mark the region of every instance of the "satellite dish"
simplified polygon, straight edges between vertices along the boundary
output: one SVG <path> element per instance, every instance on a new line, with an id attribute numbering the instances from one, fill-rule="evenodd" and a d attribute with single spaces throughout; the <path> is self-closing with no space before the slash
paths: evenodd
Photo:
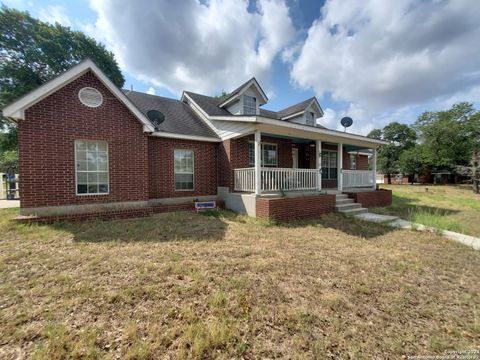
<path id="1" fill-rule="evenodd" d="M 346 132 L 346 128 L 351 126 L 353 123 L 353 122 L 352 118 L 348 117 L 343 117 L 341 120 L 341 124 L 344 128 L 345 129 L 344 131 Z"/>
<path id="2" fill-rule="evenodd" d="M 163 113 L 157 110 L 150 110 L 147 112 L 147 116 L 154 126 L 157 131 L 159 126 L 165 119 L 165 117 Z"/>

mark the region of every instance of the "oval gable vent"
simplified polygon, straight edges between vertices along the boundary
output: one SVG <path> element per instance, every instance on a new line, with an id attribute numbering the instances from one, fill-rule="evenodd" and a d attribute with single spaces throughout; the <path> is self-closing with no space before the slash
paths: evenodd
<path id="1" fill-rule="evenodd" d="M 89 87 L 85 87 L 80 90 L 78 95 L 81 102 L 83 104 L 88 107 L 93 107 L 91 108 L 99 107 L 103 102 L 103 97 L 101 93 L 96 89 Z"/>

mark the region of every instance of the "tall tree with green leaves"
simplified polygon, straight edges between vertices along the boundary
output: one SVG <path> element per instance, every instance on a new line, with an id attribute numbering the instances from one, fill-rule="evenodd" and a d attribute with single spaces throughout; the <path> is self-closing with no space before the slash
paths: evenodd
<path id="1" fill-rule="evenodd" d="M 381 147 L 378 152 L 377 163 L 378 169 L 387 175 L 388 183 L 391 184 L 391 178 L 392 174 L 400 173 L 400 167 L 399 160 L 402 153 L 415 145 L 416 137 L 416 132 L 407 125 L 396 122 L 392 122 L 383 128 L 383 130 L 377 129 L 372 130 L 367 136 L 373 138 L 382 139 L 390 142 L 389 144 Z"/>
<path id="2" fill-rule="evenodd" d="M 470 161 L 471 155 L 471 151 L 475 137 L 474 130 L 474 124 L 470 125 L 472 116 L 476 113 L 472 103 L 460 103 L 452 106 L 452 108 L 446 111 L 428 112 L 421 114 L 413 126 L 417 132 L 419 140 L 425 147 L 425 154 L 431 164 L 436 167 L 447 167 L 452 169 L 457 166 L 466 165 Z"/>
<path id="3" fill-rule="evenodd" d="M 52 25 L 31 17 L 29 13 L 2 6 L 0 10 L 0 108 L 66 70 L 86 58 L 91 58 L 115 84 L 120 87 L 124 85 L 124 78 L 112 52 L 108 51 L 104 46 L 81 32 L 72 30 L 59 24 Z M 2 145 L 3 151 L 16 149 L 16 141 L 12 142 L 12 136 L 3 136 Z M 5 118 L 0 117 L 0 129 L 10 133 L 16 139 L 14 126 L 7 123 Z"/>

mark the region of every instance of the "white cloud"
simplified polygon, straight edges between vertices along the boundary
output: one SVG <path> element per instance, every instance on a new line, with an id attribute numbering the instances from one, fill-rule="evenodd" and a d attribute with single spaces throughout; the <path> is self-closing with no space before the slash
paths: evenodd
<path id="1" fill-rule="evenodd" d="M 179 93 L 184 89 L 208 93 L 218 92 L 223 88 L 230 90 L 235 86 L 253 76 L 262 81 L 268 80 L 273 60 L 293 39 L 295 32 L 284 0 L 258 0 L 256 12 L 247 12 L 248 0 L 234 1 L 211 0 L 204 4 L 197 1 L 153 1 L 143 2 L 103 0 L 90 0 L 90 6 L 99 15 L 95 25 L 97 39 L 104 41 L 117 57 L 122 68 L 139 79 L 158 87 L 164 87 L 174 93 Z"/>
<path id="2" fill-rule="evenodd" d="M 69 17 L 65 8 L 61 6 L 53 5 L 48 6 L 40 9 L 38 15 L 40 20 L 53 24 L 58 23 L 65 26 L 72 26 L 72 23 Z"/>
<path id="3" fill-rule="evenodd" d="M 149 87 L 147 91 L 147 94 L 154 95 L 156 94 L 156 91 L 154 87 Z"/>
<path id="4" fill-rule="evenodd" d="M 327 0 L 320 18 L 314 22 L 296 57 L 289 54 L 292 63 L 291 76 L 293 83 L 302 88 L 312 88 L 320 97 L 329 93 L 335 101 L 347 102 L 345 113 L 354 118 L 356 129 L 364 133 L 373 126 L 395 120 L 399 116 L 415 116 L 414 110 L 443 99 L 462 99 L 455 94 L 467 94 L 471 101 L 479 101 L 480 65 L 480 48 L 478 44 L 480 37 L 480 7 L 476 0 L 434 1 L 401 0 L 395 1 L 373 0 L 362 1 L 351 0 Z"/>

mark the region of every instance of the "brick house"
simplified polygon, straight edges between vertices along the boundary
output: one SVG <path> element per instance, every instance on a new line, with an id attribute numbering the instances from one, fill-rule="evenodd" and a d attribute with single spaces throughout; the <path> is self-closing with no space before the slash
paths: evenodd
<path id="1" fill-rule="evenodd" d="M 151 213 L 193 208 L 194 200 L 216 200 L 232 210 L 259 217 L 274 217 L 282 219 L 310 217 L 337 209 L 355 209 L 346 197 L 361 191 L 369 206 L 386 205 L 392 198 L 375 189 L 376 149 L 385 142 L 353 134 L 326 129 L 316 122 L 324 113 L 315 97 L 279 111 L 262 109 L 269 100 L 255 78 L 251 79 L 222 99 L 184 91 L 180 100 L 166 98 L 117 88 L 92 61 L 87 59 L 4 108 L 3 115 L 18 124 L 19 168 L 21 183 L 21 214 L 39 219 L 114 218 L 146 215 Z"/>

